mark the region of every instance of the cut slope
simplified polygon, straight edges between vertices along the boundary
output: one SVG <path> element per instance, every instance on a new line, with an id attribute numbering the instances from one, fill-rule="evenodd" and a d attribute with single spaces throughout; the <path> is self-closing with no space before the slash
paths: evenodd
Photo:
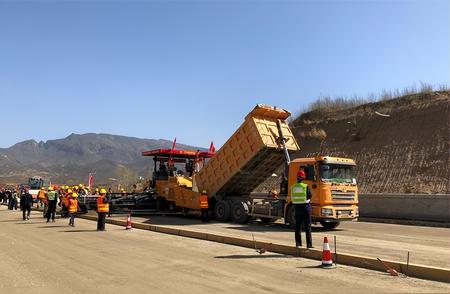
<path id="1" fill-rule="evenodd" d="M 355 159 L 358 165 L 358 170 L 357 174 L 360 191 L 364 193 L 450 193 L 449 150 L 450 146 L 449 131 L 449 91 L 441 91 L 439 92 L 415 94 L 390 100 L 362 105 L 351 109 L 335 112 L 315 111 L 303 114 L 291 123 L 291 127 L 302 150 L 294 156 L 299 157 L 309 157 L 321 154 L 325 155 L 348 157 Z M 277 186 L 273 179 L 269 179 L 257 189 L 265 191 L 268 187 Z"/>

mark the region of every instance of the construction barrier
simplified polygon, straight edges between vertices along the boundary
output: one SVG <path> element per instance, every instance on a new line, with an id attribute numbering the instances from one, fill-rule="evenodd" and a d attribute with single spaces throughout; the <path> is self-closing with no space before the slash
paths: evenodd
<path id="1" fill-rule="evenodd" d="M 359 194 L 359 212 L 361 218 L 380 218 L 406 220 L 423 221 L 435 222 L 448 224 L 450 221 L 450 194 L 395 194 L 382 193 L 378 194 Z"/>

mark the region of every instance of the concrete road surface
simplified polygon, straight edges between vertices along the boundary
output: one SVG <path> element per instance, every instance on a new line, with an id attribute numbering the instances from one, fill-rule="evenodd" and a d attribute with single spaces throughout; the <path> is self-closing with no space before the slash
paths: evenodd
<path id="1" fill-rule="evenodd" d="M 0 207 L 0 275 L 2 279 L 0 286 L 0 293 L 264 293 L 339 292 L 362 293 L 375 292 L 379 293 L 406 292 L 450 292 L 450 284 L 407 278 L 395 278 L 379 272 L 343 266 L 334 269 L 326 270 L 317 267 L 318 262 L 275 254 L 267 254 L 260 256 L 250 249 L 193 239 L 141 230 L 126 231 L 121 227 L 107 224 L 107 232 L 97 232 L 95 222 L 80 219 L 76 219 L 76 227 L 68 227 L 66 219 L 47 224 L 39 212 L 33 212 L 31 221 L 22 221 L 20 212 L 12 212 Z"/>
<path id="2" fill-rule="evenodd" d="M 329 241 L 333 242 L 333 236 L 337 235 L 337 246 L 338 252 L 391 260 L 401 262 L 406 262 L 408 250 L 410 253 L 410 263 L 446 268 L 450 268 L 450 228 L 444 228 L 417 226 L 363 222 L 342 222 L 340 226 L 334 230 L 325 230 L 319 225 L 313 227 L 313 245 L 317 248 L 321 248 L 324 236 L 328 236 Z M 264 241 L 295 246 L 293 231 L 282 224 L 266 224 L 259 222 L 244 225 L 214 222 L 206 224 L 202 223 L 199 217 L 150 216 L 148 217 L 133 217 L 133 221 L 178 228 L 242 238 L 251 239 L 253 234 L 258 241 Z M 126 220 L 124 215 L 115 215 L 114 218 Z M 305 234 L 301 233 L 304 241 Z"/>

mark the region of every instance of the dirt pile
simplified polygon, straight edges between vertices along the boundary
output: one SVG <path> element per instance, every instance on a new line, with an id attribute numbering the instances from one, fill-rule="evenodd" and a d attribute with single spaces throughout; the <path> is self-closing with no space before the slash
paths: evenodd
<path id="1" fill-rule="evenodd" d="M 312 157 L 320 154 L 334 156 L 349 157 L 355 159 L 358 165 L 357 176 L 361 193 L 450 193 L 450 158 L 449 153 L 450 145 L 449 110 L 450 92 L 446 91 L 437 92 L 414 94 L 390 100 L 367 104 L 343 111 L 314 111 L 303 114 L 291 123 L 291 127 L 302 149 L 294 157 Z M 271 186 L 276 186 L 276 178 L 270 178 L 257 189 L 264 190 Z"/>

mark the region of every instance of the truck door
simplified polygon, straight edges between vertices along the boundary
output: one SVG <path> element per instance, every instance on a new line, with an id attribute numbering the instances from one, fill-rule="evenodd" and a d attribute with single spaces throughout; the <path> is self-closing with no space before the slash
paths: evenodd
<path id="1" fill-rule="evenodd" d="M 306 178 L 304 182 L 305 183 L 307 184 L 311 192 L 312 196 L 311 200 L 311 204 L 319 204 L 319 188 L 318 190 L 316 171 L 314 165 L 310 164 L 306 164 L 308 165 L 302 165 L 301 167 L 305 172 Z"/>

